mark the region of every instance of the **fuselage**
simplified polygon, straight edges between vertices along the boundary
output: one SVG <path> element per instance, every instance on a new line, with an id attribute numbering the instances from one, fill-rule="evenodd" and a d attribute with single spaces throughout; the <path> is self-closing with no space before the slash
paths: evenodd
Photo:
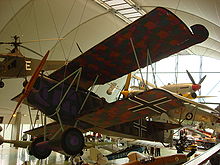
<path id="1" fill-rule="evenodd" d="M 24 78 L 32 75 L 39 64 L 41 60 L 29 58 L 27 58 L 23 56 L 17 56 L 9 57 L 11 56 L 5 56 L 4 58 L 0 58 L 5 60 L 0 61 L 0 77 L 1 79 L 18 78 Z M 43 69 L 44 71 L 53 70 L 57 69 L 65 64 L 65 61 L 47 61 Z"/>
<path id="2" fill-rule="evenodd" d="M 57 116 L 56 112 L 58 112 L 62 121 L 63 124 L 72 125 L 74 125 L 76 119 L 78 115 L 86 113 L 89 113 L 103 106 L 104 103 L 102 99 L 93 93 L 91 93 L 85 103 L 86 104 L 83 103 L 88 93 L 88 91 L 87 90 L 79 89 L 77 90 L 73 87 L 70 88 L 66 96 L 64 96 L 66 92 L 68 89 L 69 85 L 62 84 L 54 88 L 53 90 L 49 91 L 53 86 L 59 83 L 51 79 L 44 77 L 38 77 L 37 81 L 34 86 L 34 88 L 31 92 L 27 98 L 28 102 L 32 105 L 40 110 L 45 114 L 55 120 L 57 120 Z"/>
<path id="3" fill-rule="evenodd" d="M 193 93 L 200 89 L 201 86 L 199 84 L 185 83 L 182 83 L 178 84 L 170 84 L 160 87 L 162 88 L 178 94 L 183 95 L 190 93 Z"/>

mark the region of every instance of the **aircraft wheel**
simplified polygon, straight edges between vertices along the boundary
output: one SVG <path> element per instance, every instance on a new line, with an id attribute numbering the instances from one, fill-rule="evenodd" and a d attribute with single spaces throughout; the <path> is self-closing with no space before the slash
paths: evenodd
<path id="1" fill-rule="evenodd" d="M 187 120 L 191 120 L 193 118 L 193 114 L 191 113 L 187 113 L 185 116 L 186 121 Z"/>
<path id="2" fill-rule="evenodd" d="M 197 95 L 194 91 L 192 94 L 191 92 L 191 96 L 193 99 L 197 98 Z"/>
<path id="3" fill-rule="evenodd" d="M 4 86 L 4 82 L 2 81 L 0 81 L 0 88 L 3 88 Z"/>
<path id="4" fill-rule="evenodd" d="M 84 138 L 83 134 L 78 129 L 74 128 L 71 128 L 67 130 L 62 134 L 61 142 L 61 146 L 64 151 L 65 152 L 70 155 L 76 155 L 82 153 L 82 151 L 85 145 Z"/>
<path id="5" fill-rule="evenodd" d="M 34 156 L 39 159 L 45 159 L 51 154 L 52 150 L 49 148 L 47 143 L 42 143 L 40 142 L 44 142 L 44 137 L 40 137 L 38 138 L 37 138 L 33 141 L 28 149 L 29 149 L 29 154 Z M 40 143 L 42 144 L 39 144 Z"/>

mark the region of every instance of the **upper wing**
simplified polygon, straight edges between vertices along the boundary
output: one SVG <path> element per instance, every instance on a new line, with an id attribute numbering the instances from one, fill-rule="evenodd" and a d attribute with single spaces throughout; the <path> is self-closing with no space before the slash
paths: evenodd
<path id="1" fill-rule="evenodd" d="M 152 63 L 158 61 L 193 45 L 204 41 L 208 36 L 208 32 L 206 28 L 201 25 L 193 25 L 190 30 L 180 19 L 167 9 L 158 7 L 147 14 L 100 43 L 87 51 L 80 56 L 70 62 L 68 65 L 64 66 L 51 74 L 50 78 L 60 81 L 72 73 L 79 68 L 82 67 L 80 87 L 87 88 L 91 86 L 97 75 L 99 75 L 97 82 L 97 84 L 104 84 L 131 72 L 138 69 L 133 49 L 131 43 L 132 40 L 140 67 L 145 67 L 147 64 L 147 50 L 149 50 Z M 71 83 L 72 79 L 71 77 L 65 82 Z"/>

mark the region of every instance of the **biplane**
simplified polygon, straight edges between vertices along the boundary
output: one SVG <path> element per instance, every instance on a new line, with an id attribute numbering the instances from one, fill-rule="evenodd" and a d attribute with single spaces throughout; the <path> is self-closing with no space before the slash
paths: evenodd
<path id="1" fill-rule="evenodd" d="M 198 24 L 194 25 L 189 29 L 180 19 L 171 12 L 164 8 L 158 7 L 90 49 L 67 64 L 52 73 L 48 76 L 38 75 L 40 69 L 36 72 L 21 94 L 14 98 L 18 103 L 15 109 L 14 113 L 16 113 L 17 108 L 25 98 L 28 104 L 38 109 L 47 116 L 57 121 L 44 126 L 25 132 L 37 138 L 31 144 L 30 151 L 34 156 L 41 159 L 48 157 L 51 150 L 58 151 L 62 151 L 70 155 L 76 155 L 82 152 L 85 144 L 82 132 L 92 131 L 111 136 L 123 137 L 164 142 L 164 130 L 173 129 L 181 126 L 180 124 L 170 123 L 164 123 L 146 120 L 146 116 L 155 116 L 185 107 L 182 100 L 174 96 L 170 93 L 161 89 L 154 89 L 140 93 L 137 95 L 109 103 L 103 98 L 101 98 L 92 91 L 94 85 L 105 84 L 120 77 L 147 65 L 147 58 L 150 58 L 152 62 L 158 61 L 195 44 L 202 42 L 208 38 L 208 30 L 203 26 Z M 49 55 L 47 53 L 42 61 Z"/>
<path id="2" fill-rule="evenodd" d="M 33 51 L 31 49 L 21 45 L 22 43 L 18 41 L 19 37 L 18 36 L 14 36 L 14 42 L 0 42 L 0 44 L 10 44 L 14 46 L 14 47 L 9 53 L 5 54 L 0 54 L 0 88 L 4 88 L 4 84 L 3 79 L 18 78 L 27 78 L 27 76 L 31 76 L 35 71 L 41 60 L 32 58 L 25 57 L 20 51 L 18 48 L 20 46 L 29 50 L 29 51 Z M 65 61 L 48 60 L 45 65 L 43 69 L 45 71 L 54 70 L 59 68 L 65 64 Z M 23 86 L 24 84 L 24 87 L 27 82 L 27 80 L 25 80 Z M 35 53 L 40 56 L 40 54 L 34 51 L 34 53 Z"/>

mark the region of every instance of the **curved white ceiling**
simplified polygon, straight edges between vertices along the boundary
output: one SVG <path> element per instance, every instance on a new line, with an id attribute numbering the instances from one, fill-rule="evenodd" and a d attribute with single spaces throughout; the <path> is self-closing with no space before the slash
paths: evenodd
<path id="1" fill-rule="evenodd" d="M 21 41 L 49 38 L 65 37 L 65 39 L 59 42 L 54 54 L 51 58 L 60 59 L 64 57 L 72 59 L 80 54 L 75 42 L 79 43 L 83 51 L 85 51 L 120 29 L 127 24 L 119 18 L 112 12 L 102 7 L 93 0 L 68 0 L 64 1 L 56 0 L 28 0 L 9 0 L 7 1 L 0 1 L 0 11 L 1 15 L 0 30 L 0 41 L 10 41 L 12 35 L 18 35 L 21 37 Z M 136 5 L 147 12 L 158 6 L 164 7 L 172 11 L 179 17 L 189 26 L 199 23 L 203 25 L 208 29 L 210 34 L 208 39 L 204 42 L 198 45 L 191 47 L 187 52 L 191 53 L 208 56 L 220 59 L 220 1 L 216 0 L 171 0 L 167 1 L 161 0 L 132 0 Z M 42 53 L 51 48 L 55 45 L 56 41 L 49 41 L 51 42 L 30 43 L 24 45 Z M 0 51 L 5 51 L 5 46 L 0 46 Z M 24 53 L 29 53 L 24 50 Z"/>
<path id="2" fill-rule="evenodd" d="M 64 59 L 69 60 L 77 57 L 80 53 L 76 45 L 76 41 L 84 52 L 120 29 L 127 25 L 127 23 L 115 15 L 115 13 L 111 10 L 107 10 L 95 2 L 99 0 L 66 0 L 64 1 L 58 0 L 0 0 L 0 13 L 1 17 L 0 26 L 0 41 L 12 41 L 11 36 L 16 35 L 20 36 L 21 41 L 25 41 L 52 38 L 66 38 L 60 41 L 45 41 L 29 43 L 23 45 L 43 54 L 49 49 L 53 50 L 48 59 Z M 158 6 L 164 7 L 172 11 L 186 23 L 190 28 L 190 26 L 198 23 L 204 25 L 209 31 L 209 38 L 204 42 L 198 45 L 193 46 L 187 50 L 189 53 L 208 56 L 220 59 L 220 0 L 137 0 L 133 0 L 134 4 L 147 12 Z M 6 87 L 0 91 L 5 94 L 0 96 L 1 103 L 0 107 L 14 109 L 15 103 L 11 103 L 10 99 L 22 90 L 21 80 L 18 81 L 6 80 Z M 36 55 L 24 49 L 20 49 L 25 56 L 38 58 Z M 0 53 L 4 53 L 8 51 L 6 48 L 12 48 L 8 45 L 0 45 Z"/>

